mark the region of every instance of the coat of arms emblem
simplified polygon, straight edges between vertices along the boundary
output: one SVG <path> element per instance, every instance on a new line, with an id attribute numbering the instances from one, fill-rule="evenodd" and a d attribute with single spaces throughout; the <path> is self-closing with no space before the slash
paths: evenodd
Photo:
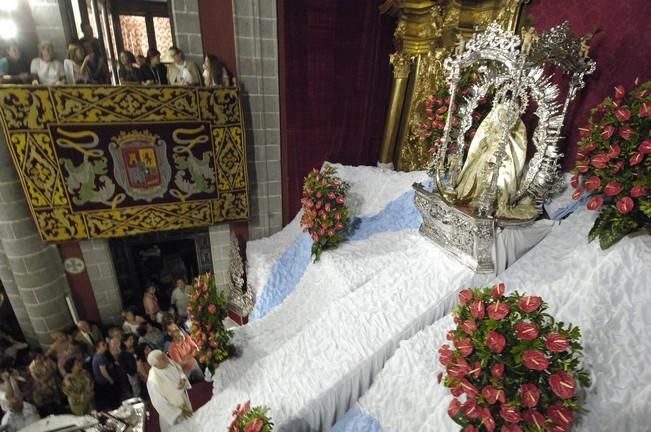
<path id="1" fill-rule="evenodd" d="M 114 163 L 114 177 L 118 184 L 125 190 L 126 194 L 135 200 L 141 199 L 150 202 L 154 199 L 163 197 L 166 192 L 171 175 L 171 168 L 167 158 L 166 143 L 156 135 L 152 134 L 148 131 L 133 131 L 131 132 L 122 132 L 117 136 L 112 138 L 109 147 Z"/>

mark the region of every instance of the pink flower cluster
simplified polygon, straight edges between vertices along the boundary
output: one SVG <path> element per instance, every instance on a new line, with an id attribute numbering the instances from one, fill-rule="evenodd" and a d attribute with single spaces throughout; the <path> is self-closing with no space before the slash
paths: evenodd
<path id="1" fill-rule="evenodd" d="M 445 81 L 440 81 L 436 86 L 436 93 L 431 96 L 424 101 L 425 118 L 416 132 L 421 142 L 430 144 L 430 153 L 436 153 L 441 143 L 443 133 L 450 109 L 450 97 L 448 85 Z M 470 143 L 476 132 L 478 125 L 488 112 L 489 105 L 486 99 L 481 99 L 478 106 L 473 114 L 471 127 L 466 133 L 466 147 Z M 462 96 L 466 96 L 469 92 L 469 86 L 475 79 L 473 72 L 467 72 L 462 78 L 459 83 L 459 92 Z M 452 127 L 456 127 L 459 123 L 459 119 L 455 114 L 457 106 L 452 103 L 452 117 L 450 121 Z M 450 144 L 450 150 L 454 151 L 454 144 Z"/>
<path id="2" fill-rule="evenodd" d="M 227 314 L 226 299 L 216 290 L 213 273 L 207 273 L 196 278 L 194 286 L 190 293 L 190 302 L 188 309 L 191 319 L 192 338 L 199 348 L 199 361 L 204 364 L 212 370 L 216 368 L 218 364 L 230 356 L 233 352 L 233 348 L 230 342 L 231 333 L 225 329 L 223 322 Z"/>
<path id="3" fill-rule="evenodd" d="M 536 296 L 504 295 L 505 286 L 501 284 L 491 288 L 462 290 L 459 295 L 460 304 L 454 314 L 457 327 L 446 335 L 453 347 L 446 343 L 439 350 L 439 361 L 446 369 L 445 385 L 449 387 L 454 398 L 448 408 L 449 416 L 464 427 L 463 431 L 495 430 L 513 432 L 526 430 L 569 431 L 574 422 L 579 403 L 576 397 L 577 378 L 587 385 L 587 374 L 579 367 L 582 349 L 578 341 L 581 333 L 575 328 L 563 328 L 544 312 L 545 306 L 541 298 Z"/>
<path id="4" fill-rule="evenodd" d="M 304 180 L 302 203 L 303 213 L 301 220 L 301 225 L 304 232 L 308 232 L 313 241 L 312 252 L 317 261 L 321 252 L 326 249 L 335 247 L 344 240 L 345 231 L 349 218 L 346 206 L 346 193 L 349 185 L 336 176 L 336 171 L 334 167 L 327 165 L 320 171 L 313 169 Z"/>
<path id="5" fill-rule="evenodd" d="M 269 409 L 265 407 L 251 407 L 250 401 L 245 402 L 247 403 L 237 405 L 232 414 L 234 418 L 229 427 L 229 432 L 271 432 L 273 425 L 270 418 L 267 414 Z"/>
<path id="6" fill-rule="evenodd" d="M 615 86 L 614 96 L 605 100 L 592 110 L 588 125 L 579 129 L 580 139 L 572 185 L 575 189 L 573 197 L 579 200 L 586 192 L 591 194 L 586 207 L 591 210 L 607 210 L 601 213 L 602 218 L 596 226 L 603 223 L 602 230 L 597 229 L 596 236 L 611 235 L 613 225 L 627 227 L 622 235 L 649 224 L 651 218 L 651 160 L 648 156 L 651 152 L 651 81 L 640 85 L 636 82 L 636 87 L 627 93 L 622 85 Z"/>

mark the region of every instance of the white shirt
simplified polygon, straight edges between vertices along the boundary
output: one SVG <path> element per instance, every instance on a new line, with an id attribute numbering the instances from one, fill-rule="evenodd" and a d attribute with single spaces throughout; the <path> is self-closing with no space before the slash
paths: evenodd
<path id="1" fill-rule="evenodd" d="M 11 411 L 7 411 L 3 416 L 1 424 L 3 426 L 8 425 L 7 432 L 16 432 L 29 425 L 38 421 L 40 418 L 34 406 L 27 402 L 23 402 L 23 409 L 21 413 L 15 413 Z"/>
<path id="2" fill-rule="evenodd" d="M 0 383 L 0 409 L 4 412 L 9 412 L 9 403 L 6 396 L 7 392 L 7 382 L 2 382 L 4 383 Z M 22 393 L 14 377 L 10 377 L 10 382 L 13 388 L 14 392 L 14 397 L 18 399 L 22 399 L 23 397 Z"/>
<path id="3" fill-rule="evenodd" d="M 204 83 L 208 78 L 208 70 L 206 69 L 204 69 L 202 73 L 203 79 L 204 77 Z M 216 83 L 215 83 L 214 79 L 210 78 L 210 81 L 209 86 L 212 87 L 216 87 Z"/>
<path id="4" fill-rule="evenodd" d="M 126 332 L 131 333 L 135 335 L 139 335 L 137 331 L 141 324 L 137 323 L 134 324 L 129 322 L 125 320 L 123 324 L 123 328 Z"/>
<path id="5" fill-rule="evenodd" d="M 194 82 L 194 79 L 187 66 L 187 61 L 184 61 L 183 64 L 179 65 L 180 64 L 175 64 L 175 65 L 179 70 L 179 75 L 180 81 L 177 77 L 177 84 L 180 83 L 194 85 L 199 83 Z"/>
<path id="6" fill-rule="evenodd" d="M 80 66 L 76 64 L 73 60 L 69 59 L 64 59 L 64 68 L 66 80 L 67 84 L 76 84 L 77 82 L 84 83 L 88 82 L 90 78 L 87 70 L 82 74 L 80 71 Z"/>
<path id="7" fill-rule="evenodd" d="M 171 295 L 171 303 L 176 307 L 178 315 L 183 317 L 187 316 L 187 309 L 189 302 L 188 288 L 187 286 L 182 289 L 176 287 L 173 291 Z"/>
<path id="8" fill-rule="evenodd" d="M 54 85 L 57 81 L 62 80 L 65 76 L 64 65 L 58 60 L 54 60 L 47 62 L 39 57 L 32 59 L 30 67 L 31 74 L 37 75 L 40 83 L 46 85 Z"/>

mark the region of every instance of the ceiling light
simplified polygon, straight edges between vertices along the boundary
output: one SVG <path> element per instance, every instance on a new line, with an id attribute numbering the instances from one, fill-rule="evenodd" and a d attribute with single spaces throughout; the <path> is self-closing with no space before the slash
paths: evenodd
<path id="1" fill-rule="evenodd" d="M 17 35 L 17 28 L 13 20 L 8 19 L 0 19 L 0 38 L 5 39 L 14 39 Z"/>

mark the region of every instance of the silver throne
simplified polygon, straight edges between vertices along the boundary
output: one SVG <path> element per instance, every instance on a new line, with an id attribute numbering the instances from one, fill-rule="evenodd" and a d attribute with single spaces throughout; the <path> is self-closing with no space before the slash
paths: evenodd
<path id="1" fill-rule="evenodd" d="M 419 231 L 477 273 L 490 273 L 496 271 L 495 254 L 496 236 L 505 230 L 524 229 L 538 218 L 542 211 L 542 206 L 561 186 L 562 177 L 560 160 L 563 156 L 559 148 L 560 134 L 569 104 L 584 85 L 586 76 L 595 71 L 595 63 L 588 56 L 589 35 L 576 39 L 566 22 L 540 35 L 531 30 L 520 37 L 503 29 L 496 23 L 490 24 L 484 32 L 476 33 L 458 56 L 447 58 L 444 63 L 450 94 L 448 113 L 456 112 L 457 121 L 452 121 L 453 115 L 448 115 L 442 138 L 429 168 L 433 188 L 415 184 L 415 204 L 424 219 Z M 493 107 L 485 121 L 490 121 L 482 131 L 481 141 L 474 137 L 469 148 L 466 136 L 479 101 L 491 94 Z M 529 145 L 517 139 L 516 129 L 523 126 L 521 117 L 530 105 L 537 122 Z M 461 98 L 458 85 L 464 71 L 470 68 L 474 69 L 478 77 Z M 566 97 L 562 98 L 558 82 L 565 82 Z"/>

